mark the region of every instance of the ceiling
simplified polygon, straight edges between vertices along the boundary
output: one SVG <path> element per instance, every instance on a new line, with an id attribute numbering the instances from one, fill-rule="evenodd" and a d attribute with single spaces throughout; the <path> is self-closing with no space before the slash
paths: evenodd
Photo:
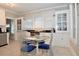
<path id="1" fill-rule="evenodd" d="M 6 3 L 0 3 L 0 6 L 10 10 L 15 12 L 18 13 L 23 13 L 33 10 L 37 10 L 46 8 L 58 6 L 67 4 L 69 3 L 14 3 L 14 7 L 9 7 L 11 6 L 6 5 Z"/>

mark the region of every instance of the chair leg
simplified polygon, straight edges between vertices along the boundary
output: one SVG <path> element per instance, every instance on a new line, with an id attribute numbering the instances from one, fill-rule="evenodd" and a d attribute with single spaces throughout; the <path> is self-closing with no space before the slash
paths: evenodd
<path id="1" fill-rule="evenodd" d="M 43 53 L 43 49 L 39 49 L 39 54 L 42 55 L 43 55 L 44 51 Z"/>
<path id="2" fill-rule="evenodd" d="M 43 52 L 43 54 L 47 56 L 48 52 L 49 51 L 44 49 Z"/>
<path id="3" fill-rule="evenodd" d="M 46 56 L 48 54 L 48 50 L 46 50 Z"/>
<path id="4" fill-rule="evenodd" d="M 42 49 L 40 49 L 41 53 L 41 55 L 45 55 L 47 51 L 48 50 Z"/>

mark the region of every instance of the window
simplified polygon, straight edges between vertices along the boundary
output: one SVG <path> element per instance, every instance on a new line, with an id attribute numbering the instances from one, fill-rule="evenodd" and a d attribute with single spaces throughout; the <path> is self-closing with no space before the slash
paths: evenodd
<path id="1" fill-rule="evenodd" d="M 56 15 L 57 20 L 57 24 L 56 22 L 57 26 L 56 26 L 58 31 L 67 31 L 67 13 L 63 13 L 65 12 L 56 14 L 57 16 Z"/>

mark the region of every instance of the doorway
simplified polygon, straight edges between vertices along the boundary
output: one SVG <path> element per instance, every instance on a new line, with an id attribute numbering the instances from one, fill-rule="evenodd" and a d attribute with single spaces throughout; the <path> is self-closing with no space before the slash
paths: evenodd
<path id="1" fill-rule="evenodd" d="M 9 38 L 10 40 L 14 40 L 14 23 L 13 19 L 7 18 L 6 19 L 6 23 L 7 27 L 6 30 L 9 34 Z"/>

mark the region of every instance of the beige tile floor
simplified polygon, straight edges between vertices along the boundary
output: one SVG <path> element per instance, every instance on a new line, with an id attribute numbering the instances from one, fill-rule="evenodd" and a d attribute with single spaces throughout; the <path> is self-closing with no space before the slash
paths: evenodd
<path id="1" fill-rule="evenodd" d="M 17 41 L 12 41 L 9 43 L 10 44 L 2 47 L 0 47 L 0 55 L 3 56 L 16 56 L 20 55 L 20 43 Z"/>
<path id="2" fill-rule="evenodd" d="M 20 47 L 21 49 L 21 43 L 18 41 L 10 41 L 10 44 L 2 47 L 0 47 L 0 56 L 20 56 L 21 54 Z M 52 49 L 53 53 L 53 55 L 56 56 L 72 56 L 73 55 L 70 50 L 69 48 L 59 47 L 53 47 L 53 51 Z M 39 52 L 39 55 L 42 56 L 42 52 Z M 44 55 L 45 54 L 46 57 L 46 53 L 44 53 L 43 52 L 43 57 Z"/>
<path id="3" fill-rule="evenodd" d="M 53 50 L 54 56 L 74 56 L 70 50 L 69 48 L 61 47 L 53 47 Z"/>

